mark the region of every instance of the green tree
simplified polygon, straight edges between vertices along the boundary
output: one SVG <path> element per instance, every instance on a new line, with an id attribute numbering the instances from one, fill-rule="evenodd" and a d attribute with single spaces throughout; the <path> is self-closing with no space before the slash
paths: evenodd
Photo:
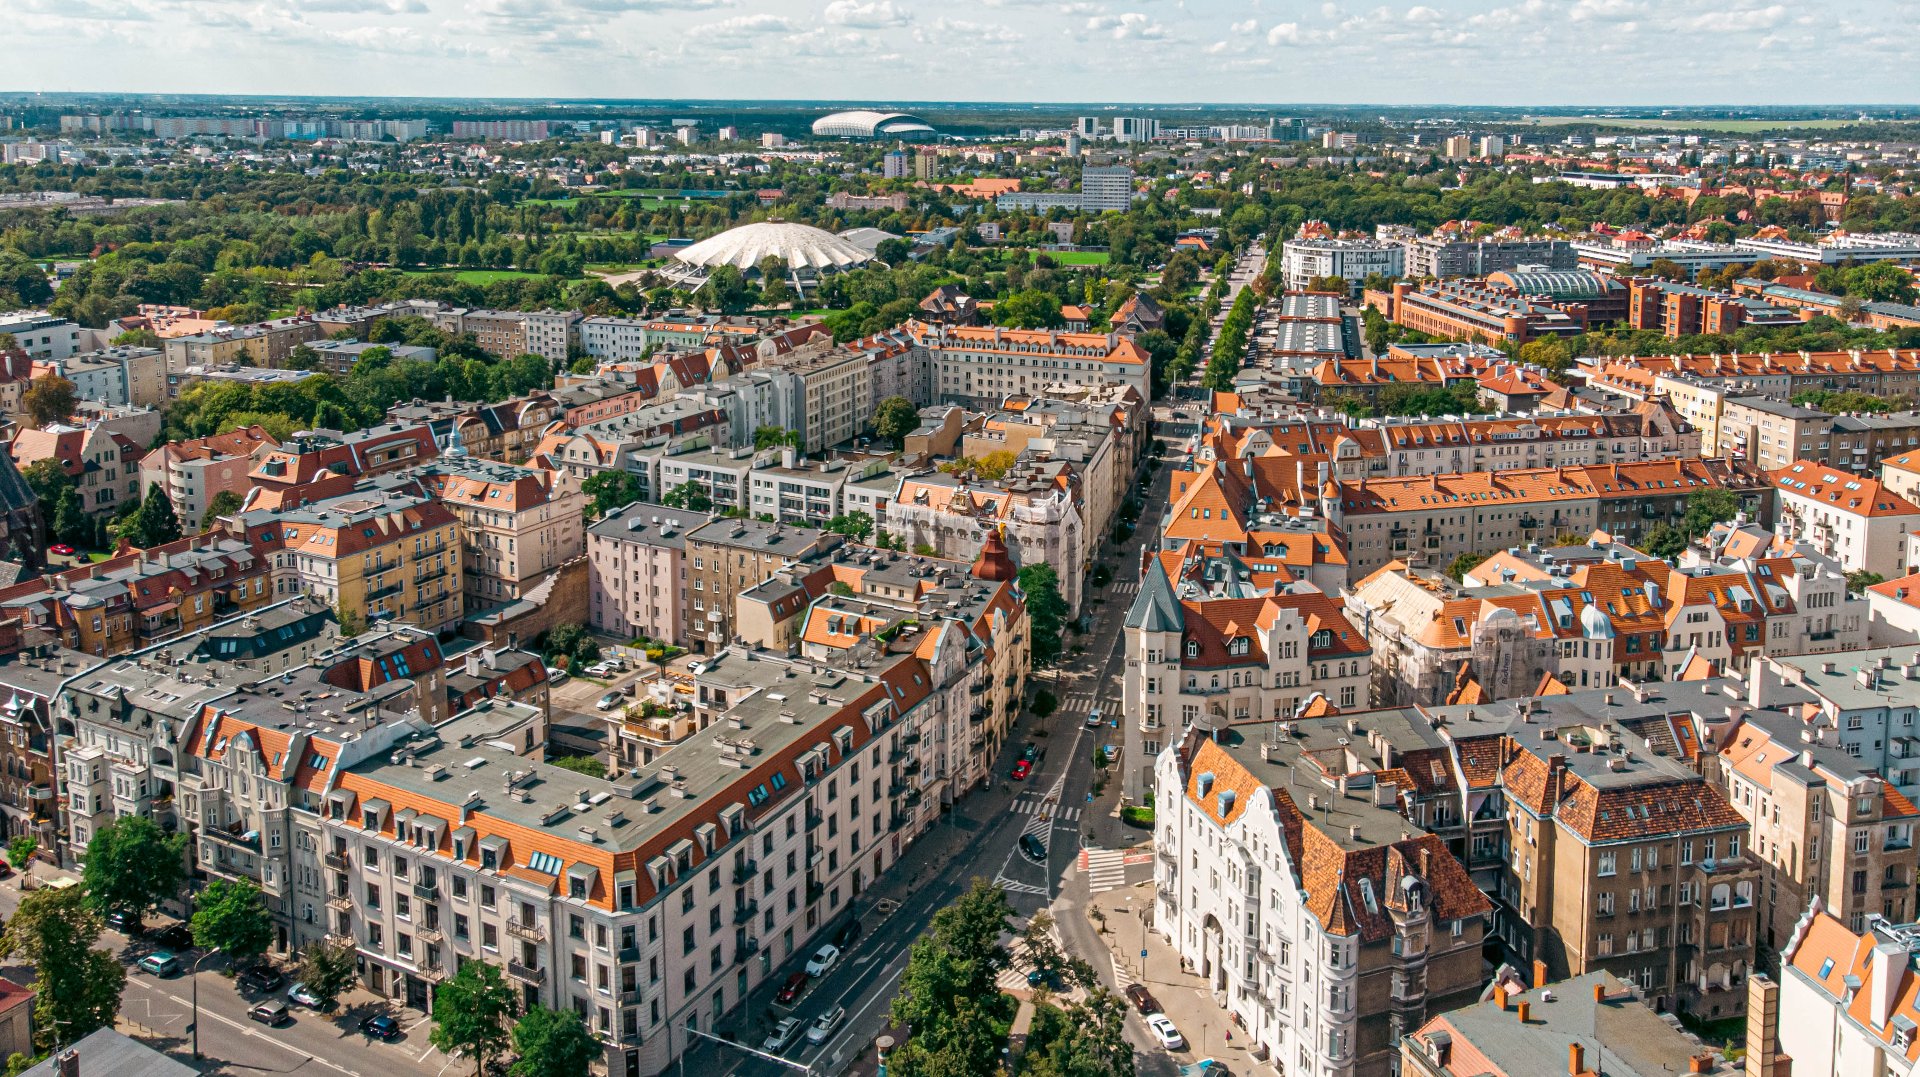
<path id="1" fill-rule="evenodd" d="M 1059 591 L 1058 575 L 1051 565 L 1037 563 L 1021 567 L 1016 582 L 1024 597 L 1029 620 L 1030 655 L 1034 667 L 1046 666 L 1057 660 L 1062 650 L 1062 639 L 1069 610 Z"/>
<path id="2" fill-rule="evenodd" d="M 1687 500 L 1687 506 L 1682 522 L 1685 538 L 1689 540 L 1705 535 L 1715 524 L 1732 520 L 1740 508 L 1738 497 L 1732 491 L 1722 488 L 1707 488 L 1692 494 Z"/>
<path id="3" fill-rule="evenodd" d="M 919 413 L 911 401 L 901 396 L 891 396 L 882 400 L 876 409 L 873 420 L 873 428 L 876 435 L 891 441 L 898 447 L 904 447 L 904 439 L 919 425 Z"/>
<path id="4" fill-rule="evenodd" d="M 581 483 L 581 492 L 590 499 L 590 511 L 596 516 L 604 516 L 614 510 L 639 500 L 641 492 L 640 484 L 635 476 L 623 469 L 611 468 L 592 475 Z"/>
<path id="5" fill-rule="evenodd" d="M 12 838 L 6 845 L 6 855 L 8 864 L 16 870 L 24 873 L 30 864 L 31 859 L 39 847 L 39 840 L 35 835 L 23 833 Z"/>
<path id="6" fill-rule="evenodd" d="M 1556 375 L 1563 373 L 1573 365 L 1573 353 L 1566 341 L 1557 336 L 1549 336 L 1530 341 L 1520 347 L 1518 357 L 1521 361 L 1539 366 Z"/>
<path id="7" fill-rule="evenodd" d="M 585 1077 L 592 1063 L 599 1060 L 604 1052 L 578 1014 L 571 1010 L 556 1010 L 535 1004 L 512 1028 L 511 1040 L 518 1057 L 508 1071 L 511 1077 Z"/>
<path id="8" fill-rule="evenodd" d="M 1857 593 L 1885 581 L 1885 577 L 1879 573 L 1864 569 L 1859 569 L 1846 574 L 1846 580 L 1850 591 Z"/>
<path id="9" fill-rule="evenodd" d="M 334 610 L 338 632 L 342 638 L 351 639 L 365 631 L 367 626 L 365 618 L 359 611 L 349 608 L 343 601 L 336 603 Z"/>
<path id="10" fill-rule="evenodd" d="M 173 541 L 181 537 L 180 523 L 169 496 L 163 486 L 157 483 L 149 487 L 125 534 L 134 545 L 146 549 Z"/>
<path id="11" fill-rule="evenodd" d="M 162 340 L 154 330 L 147 328 L 138 328 L 124 331 L 114 337 L 111 342 L 115 347 L 137 347 L 158 348 L 162 347 Z"/>
<path id="12" fill-rule="evenodd" d="M 235 967 L 244 967 L 264 953 L 273 941 L 273 929 L 259 887 L 248 879 L 233 880 L 213 879 L 198 896 L 190 923 L 195 944 L 204 949 L 218 949 L 227 954 Z"/>
<path id="13" fill-rule="evenodd" d="M 210 530 L 218 518 L 236 513 L 242 508 L 243 500 L 240 494 L 231 490 L 222 490 L 214 495 L 202 515 L 200 522 L 201 533 Z"/>
<path id="14" fill-rule="evenodd" d="M 1665 559 L 1671 559 L 1685 550 L 1688 544 L 1688 539 L 1685 533 L 1664 522 L 1657 522 L 1644 532 L 1639 546 L 1652 555 Z"/>
<path id="15" fill-rule="evenodd" d="M 756 451 L 779 447 L 791 447 L 797 449 L 803 448 L 803 440 L 799 433 L 777 425 L 761 425 L 754 430 L 754 447 Z"/>
<path id="16" fill-rule="evenodd" d="M 1052 934 L 1055 923 L 1050 913 L 1043 909 L 1033 913 L 1021 938 L 1021 954 L 1031 967 L 1037 970 L 1059 970 L 1065 965 L 1065 959 Z"/>
<path id="17" fill-rule="evenodd" d="M 434 994 L 432 1018 L 435 1024 L 428 1038 L 434 1046 L 449 1054 L 459 1051 L 474 1059 L 476 1074 L 486 1074 L 488 1060 L 498 1056 L 510 1043 L 510 1022 L 515 1005 L 515 993 L 497 966 L 484 961 L 468 961 L 461 964 L 456 973 L 441 984 Z"/>
<path id="18" fill-rule="evenodd" d="M 1061 1009 L 1049 1001 L 1037 1001 L 1022 1058 L 1022 1077 L 1131 1077 L 1135 1072 L 1133 1049 L 1124 1036 L 1126 1005 L 1116 996 L 1102 987 L 1094 987 L 1086 1000 Z"/>
<path id="19" fill-rule="evenodd" d="M 674 488 L 661 497 L 661 503 L 666 506 L 684 509 L 695 512 L 712 512 L 713 504 L 708 494 L 696 483 L 689 481 Z"/>
<path id="20" fill-rule="evenodd" d="M 114 913 L 140 918 L 164 900 L 177 895 L 186 876 L 185 854 L 188 838 L 185 833 L 167 835 L 148 816 L 132 815 L 118 818 L 99 827 L 88 842 L 82 877 L 90 906 L 103 915 Z"/>
<path id="21" fill-rule="evenodd" d="M 890 1012 L 894 1023 L 908 1026 L 912 1032 L 906 1044 L 889 1059 L 889 1069 L 906 1077 L 955 1077 L 996 1074 L 1014 1009 L 1012 998 L 999 990 L 996 976 L 1008 966 L 1009 955 L 999 938 L 1009 930 L 1012 911 L 1002 890 L 978 877 L 969 891 L 935 915 L 925 932 L 913 944 Z"/>
<path id="22" fill-rule="evenodd" d="M 103 929 L 103 921 L 78 887 L 44 888 L 26 893 L 0 940 L 0 955 L 33 968 L 35 1044 L 43 1050 L 70 1043 L 114 1022 L 127 973 L 110 951 L 93 948 Z"/>
<path id="23" fill-rule="evenodd" d="M 1362 309 L 1363 334 L 1368 351 L 1377 356 L 1385 353 L 1389 342 L 1389 333 L 1391 324 L 1381 312 L 1373 307 L 1369 306 Z"/>
<path id="24" fill-rule="evenodd" d="M 1486 560 L 1486 555 L 1478 553 L 1463 553 L 1452 560 L 1447 567 L 1446 575 L 1454 580 L 1458 580 Z"/>
<path id="25" fill-rule="evenodd" d="M 302 952 L 298 968 L 299 979 L 318 999 L 322 1010 L 332 1009 L 339 997 L 353 987 L 357 977 L 356 956 L 352 947 L 315 942 L 308 945 Z"/>
<path id="26" fill-rule="evenodd" d="M 77 402 L 76 388 L 71 381 L 58 375 L 48 374 L 31 380 L 21 396 L 21 405 L 32 426 L 42 428 L 70 417 Z"/>
<path id="27" fill-rule="evenodd" d="M 997 302 L 992 311 L 994 323 L 1005 327 L 1029 329 L 1046 329 L 1057 328 L 1064 324 L 1060 300 L 1052 294 L 1037 289 L 1018 292 Z"/>
<path id="28" fill-rule="evenodd" d="M 875 524 L 871 515 L 862 511 L 857 511 L 831 517 L 825 524 L 825 530 L 847 536 L 857 542 L 864 542 L 873 533 Z"/>

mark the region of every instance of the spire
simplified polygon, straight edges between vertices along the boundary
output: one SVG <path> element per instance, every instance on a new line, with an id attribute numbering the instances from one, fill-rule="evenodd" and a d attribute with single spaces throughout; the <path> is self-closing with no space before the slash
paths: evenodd
<path id="1" fill-rule="evenodd" d="M 444 446 L 443 455 L 450 457 L 465 457 L 467 453 L 456 422 L 451 425 Z"/>
<path id="2" fill-rule="evenodd" d="M 971 571 L 973 578 L 990 581 L 1011 581 L 1017 578 L 1018 568 L 1003 541 L 999 526 L 988 529 L 982 545 L 979 556 Z"/>
<path id="3" fill-rule="evenodd" d="M 1184 631 L 1184 612 L 1160 558 L 1154 557 L 1148 561 L 1139 593 L 1126 618 L 1126 628 L 1152 632 L 1165 632 L 1178 633 Z"/>

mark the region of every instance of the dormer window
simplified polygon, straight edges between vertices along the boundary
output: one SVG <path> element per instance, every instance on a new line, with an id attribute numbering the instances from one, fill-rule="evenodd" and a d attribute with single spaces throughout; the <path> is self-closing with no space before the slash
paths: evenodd
<path id="1" fill-rule="evenodd" d="M 1197 641 L 1193 640 L 1187 640 L 1185 647 L 1185 653 L 1187 658 L 1197 658 L 1199 655 L 1199 645 Z"/>

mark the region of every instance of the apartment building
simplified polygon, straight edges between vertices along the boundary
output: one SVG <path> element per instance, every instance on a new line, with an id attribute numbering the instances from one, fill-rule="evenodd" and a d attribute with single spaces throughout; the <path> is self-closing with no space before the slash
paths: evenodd
<path id="1" fill-rule="evenodd" d="M 327 331 L 310 315 L 298 315 L 244 326 L 227 326 L 196 334 L 168 338 L 163 341 L 167 372 L 180 375 L 190 367 L 244 366 L 276 369 L 285 367 L 295 348 L 324 337 Z"/>
<path id="2" fill-rule="evenodd" d="M 1796 462 L 1768 474 L 1777 499 L 1778 531 L 1788 541 L 1805 542 L 1851 571 L 1865 570 L 1889 579 L 1909 572 L 1905 536 L 1920 526 L 1920 506 L 1883 488 L 1877 479 L 1809 462 Z"/>
<path id="3" fill-rule="evenodd" d="M 385 352 L 396 362 L 435 362 L 438 351 L 432 347 L 401 344 L 397 342 L 379 343 L 357 340 L 319 339 L 304 345 L 317 359 L 321 370 L 339 376 L 348 376 L 370 349 L 379 349 Z"/>
<path id="4" fill-rule="evenodd" d="M 191 531 L 221 493 L 231 493 L 244 499 L 251 488 L 250 474 L 265 453 L 279 446 L 279 442 L 258 424 L 203 438 L 169 442 L 146 454 L 140 461 L 140 489 L 142 498 L 151 487 L 162 487 L 184 527 Z"/>
<path id="5" fill-rule="evenodd" d="M 1592 322 L 1586 303 L 1548 299 L 1489 286 L 1487 282 L 1475 280 L 1444 280 L 1417 285 L 1407 281 L 1395 281 L 1389 291 L 1367 291 L 1363 304 L 1378 310 L 1391 322 L 1434 336 L 1497 345 L 1504 342 L 1524 343 L 1545 337 L 1571 337 L 1586 332 Z"/>
<path id="6" fill-rule="evenodd" d="M 1782 956 L 1778 984 L 1755 979 L 1754 994 L 1769 1001 L 1765 1025 L 1749 1030 L 1748 1077 L 1789 1073 L 1796 1077 L 1850 1077 L 1855 1074 L 1910 1073 L 1920 1061 L 1920 1042 L 1916 1042 L 1914 1004 L 1920 996 L 1920 926 L 1876 917 L 1857 931 L 1817 904 L 1806 910 Z"/>
<path id="7" fill-rule="evenodd" d="M 425 426 L 434 445 L 444 445 L 455 435 L 469 456 L 513 464 L 525 463 L 551 424 L 564 416 L 562 405 L 547 392 L 537 391 L 526 396 L 492 404 L 473 402 L 411 402 L 390 408 L 386 417 L 389 424 L 402 427 Z"/>
<path id="8" fill-rule="evenodd" d="M 362 615 L 368 624 L 393 619 L 436 632 L 454 629 L 463 617 L 463 542 L 458 518 L 450 507 L 425 494 L 365 485 L 339 495 L 288 508 L 246 510 L 232 517 L 232 526 L 274 561 L 276 588 L 284 594 L 311 593 L 339 609 Z"/>
<path id="9" fill-rule="evenodd" d="M 1400 277 L 1406 275 L 1406 249 L 1399 244 L 1370 239 L 1294 238 L 1284 242 L 1281 249 L 1281 272 L 1285 288 L 1290 291 L 1307 291 L 1314 280 L 1334 277 L 1345 279 L 1356 294 L 1360 285 L 1368 276 L 1377 274 L 1388 277 Z"/>
<path id="10" fill-rule="evenodd" d="M 210 532 L 144 551 L 134 550 L 92 564 L 30 580 L 1 591 L 8 603 L 68 648 L 100 656 L 121 654 L 203 629 L 217 621 L 276 602 L 281 597 L 272 583 L 272 564 L 245 543 Z"/>
<path id="11" fill-rule="evenodd" d="M 807 355 L 802 354 L 780 361 L 779 368 L 800 381 L 799 398 L 803 403 L 799 413 L 803 452 L 817 453 L 849 441 L 866 431 L 871 417 L 869 363 L 863 355 L 844 350 Z"/>
<path id="12" fill-rule="evenodd" d="M 636 504 L 615 510 L 586 530 L 590 588 L 589 623 L 595 630 L 629 638 L 645 637 L 684 646 L 687 642 L 689 591 L 686 545 L 688 534 L 709 521 L 710 515 L 653 504 Z"/>
<path id="13" fill-rule="evenodd" d="M 163 407 L 168 400 L 165 358 L 161 349 L 134 346 L 118 346 L 35 363 L 35 376 L 51 375 L 61 377 L 73 383 L 76 397 L 112 405 L 128 405 L 153 408 Z"/>
<path id="14" fill-rule="evenodd" d="M 1848 753 L 1823 729 L 1811 728 L 1791 712 L 1791 703 L 1811 698 L 1774 682 L 1770 671 L 1760 665 L 1753 674 L 1749 700 L 1754 706 L 1715 735 L 1719 750 L 1710 776 L 1750 825 L 1749 850 L 1761 862 L 1764 893 L 1761 941 L 1770 951 L 1785 947 L 1800 916 L 1816 896 L 1825 909 L 1855 930 L 1864 930 L 1870 913 L 1903 923 L 1914 915 L 1914 887 L 1920 863 L 1913 841 L 1920 811 L 1870 764 Z"/>
<path id="15" fill-rule="evenodd" d="M 1607 360 L 1593 377 L 1594 384 L 1632 395 L 1671 393 L 1667 381 L 1683 377 L 1699 384 L 1738 390 L 1741 395 L 1760 393 L 1788 398 L 1809 390 L 1853 390 L 1890 398 L 1912 398 L 1920 384 L 1920 351 L 1887 349 L 1881 351 L 1765 353 L 1624 357 Z"/>
<path id="16" fill-rule="evenodd" d="M 0 335 L 12 335 L 18 348 L 26 353 L 30 360 L 38 361 L 64 359 L 80 352 L 82 327 L 64 318 L 53 316 L 44 311 L 20 310 L 0 313 Z"/>
<path id="17" fill-rule="evenodd" d="M 141 496 L 139 462 L 144 450 L 134 439 L 99 422 L 90 422 L 80 427 L 59 422 L 36 429 L 21 430 L 7 448 L 15 467 L 23 470 L 39 460 L 53 459 L 73 481 L 83 514 L 90 516 L 116 515 Z"/>
<path id="18" fill-rule="evenodd" d="M 879 526 L 911 547 L 928 546 L 939 557 L 967 561 L 976 558 L 989 532 L 997 532 L 1020 566 L 1044 563 L 1056 567 L 1062 597 L 1077 617 L 1084 599 L 1085 575 L 1097 537 L 1086 528 L 1084 502 L 1075 472 L 1064 463 L 1050 462 L 1012 469 L 999 480 L 986 481 L 935 471 L 903 476 L 897 493 L 887 503 Z"/>
<path id="19" fill-rule="evenodd" d="M 438 329 L 456 335 L 471 335 L 478 346 L 496 358 L 509 358 L 530 352 L 527 315 L 523 312 L 473 308 L 440 307 L 427 315 Z"/>
<path id="20" fill-rule="evenodd" d="M 1456 232 L 1437 231 L 1431 235 L 1413 236 L 1398 240 L 1405 252 L 1405 275 L 1411 278 L 1483 277 L 1497 271 L 1516 270 L 1524 266 L 1535 266 L 1558 270 L 1573 270 L 1577 264 L 1574 250 L 1567 240 L 1535 238 L 1505 238 L 1469 239 Z"/>
<path id="21" fill-rule="evenodd" d="M 1344 723 L 1329 719 L 1286 726 L 1202 724 L 1186 731 L 1155 761 L 1155 904 L 1153 924 L 1237 1019 L 1253 1052 L 1295 1073 L 1381 1077 L 1394 1072 L 1400 1039 L 1435 1015 L 1471 1001 L 1483 982 L 1480 949 L 1490 904 L 1440 838 L 1420 832 L 1393 808 L 1398 785 L 1378 773 L 1355 772 Z"/>
<path id="22" fill-rule="evenodd" d="M 1458 556 L 1602 530 L 1628 544 L 1636 543 L 1654 524 L 1680 521 L 1694 492 L 1707 488 L 1732 489 L 1753 517 L 1769 518 L 1774 485 L 1718 461 L 1693 459 L 1453 474 L 1329 483 L 1318 500 L 1321 513 L 1348 536 L 1348 558 L 1356 574 L 1368 574 L 1391 562 L 1419 554 L 1428 565 L 1445 565 Z"/>
<path id="23" fill-rule="evenodd" d="M 1742 1068 L 1647 1004 L 1637 985 L 1603 971 L 1563 980 L 1529 985 L 1512 976 L 1499 978 L 1482 998 L 1465 1007 L 1439 1015 L 1401 1041 L 1400 1072 L 1405 1077 L 1542 1077 L 1563 1073 L 1568 1077 L 1663 1077 L 1683 1073 L 1716 1077 L 1761 1077 Z"/>
<path id="24" fill-rule="evenodd" d="M 303 431 L 260 456 L 247 478 L 255 493 L 248 498 L 248 506 L 294 504 L 346 491 L 360 480 L 385 475 L 431 461 L 439 452 L 425 425 L 384 424 L 350 432 L 319 430 Z"/>
<path id="25" fill-rule="evenodd" d="M 564 563 L 583 555 L 585 498 L 574 484 L 561 482 L 553 471 L 483 460 L 466 455 L 455 432 L 443 455 L 406 473 L 459 520 L 462 547 L 461 566 L 464 611 L 476 613 L 518 601 L 531 586 Z"/>
<path id="26" fill-rule="evenodd" d="M 1727 396 L 1722 402 L 1717 428 L 1716 446 L 1720 454 L 1765 470 L 1778 470 L 1800 460 L 1824 461 L 1833 421 L 1833 415 L 1767 395 Z"/>
<path id="27" fill-rule="evenodd" d="M 1208 568 L 1187 555 L 1162 553 L 1148 560 L 1140 590 L 1124 621 L 1127 663 L 1122 685 L 1123 759 L 1132 761 L 1123 774 L 1123 797 L 1140 804 L 1153 789 L 1153 761 L 1165 747 L 1204 719 L 1214 723 L 1288 719 L 1320 705 L 1349 710 L 1368 707 L 1372 651 L 1366 635 L 1347 618 L 1338 599 L 1305 582 L 1278 585 L 1268 594 L 1248 594 L 1226 582 L 1208 586 Z"/>
<path id="28" fill-rule="evenodd" d="M 726 735 L 691 735 L 664 748 L 645 769 L 596 780 L 498 747 L 490 714 L 468 715 L 398 745 L 403 758 L 378 757 L 345 769 L 319 794 L 330 933 L 355 943 L 369 988 L 425 1003 L 459 960 L 484 960 L 501 965 L 525 1002 L 581 1012 L 607 1047 L 606 1064 L 613 1072 L 658 1074 L 688 1046 L 684 1026 L 709 1027 L 738 1008 L 780 965 L 840 919 L 849 901 L 896 858 L 895 811 L 918 793 L 897 780 L 887 758 L 919 730 L 914 710 L 926 694 L 924 686 L 792 660 L 730 652 L 710 663 L 695 679 L 699 728 L 721 727 Z"/>
<path id="29" fill-rule="evenodd" d="M 1678 684 L 1578 691 L 1501 703 L 1471 702 L 1425 710 L 1430 722 L 1453 744 L 1466 792 L 1464 845 L 1469 865 L 1495 904 L 1492 930 L 1517 968 L 1543 962 L 1545 977 L 1561 979 L 1604 970 L 1639 987 L 1658 1009 L 1686 1011 L 1707 1020 L 1739 1014 L 1746 1005 L 1745 980 L 1753 966 L 1761 867 L 1747 850 L 1748 822 L 1687 761 L 1701 737 L 1688 720 L 1669 716 L 1683 707 L 1725 721 L 1724 706 L 1738 701 L 1714 685 Z"/>
<path id="30" fill-rule="evenodd" d="M 1801 715 L 1811 732 L 1833 743 L 1881 775 L 1906 799 L 1920 798 L 1920 745 L 1914 740 L 1914 724 L 1920 712 L 1920 661 L 1912 644 L 1903 640 L 1899 645 L 1850 651 L 1843 655 L 1778 655 L 1767 658 L 1767 670 L 1789 689 L 1809 693 L 1811 698 L 1787 695 L 1805 700 Z"/>
<path id="31" fill-rule="evenodd" d="M 1801 324 L 1802 318 L 1794 310 L 1774 305 L 1756 297 L 1653 278 L 1631 278 L 1626 284 L 1629 300 L 1627 326 L 1637 330 L 1660 332 L 1671 339 L 1698 334 L 1727 334 L 1746 327 L 1787 328 Z"/>
<path id="32" fill-rule="evenodd" d="M 813 560 L 831 551 L 844 540 L 841 535 L 809 528 L 742 518 L 713 520 L 687 532 L 683 557 L 690 559 L 691 603 L 685 607 L 686 625 L 682 633 L 696 652 L 717 653 L 734 637 L 734 598 L 791 562 Z"/>
<path id="33" fill-rule="evenodd" d="M 8 839 L 30 835 L 57 858 L 65 828 L 63 784 L 55 759 L 55 733 L 63 683 L 101 663 L 100 659 L 49 643 L 26 626 L 22 617 L 0 618 L 0 686 L 8 693 L 8 705 L 0 708 L 0 827 Z"/>
<path id="34" fill-rule="evenodd" d="M 1078 333 L 922 323 L 916 320 L 907 323 L 905 330 L 930 363 L 932 399 L 926 402 L 955 403 L 974 408 L 991 408 L 1009 395 L 1041 395 L 1042 390 L 1052 385 L 1095 386 L 1115 383 L 1133 387 L 1143 400 L 1150 396 L 1150 359 L 1129 336 L 1103 333 Z"/>

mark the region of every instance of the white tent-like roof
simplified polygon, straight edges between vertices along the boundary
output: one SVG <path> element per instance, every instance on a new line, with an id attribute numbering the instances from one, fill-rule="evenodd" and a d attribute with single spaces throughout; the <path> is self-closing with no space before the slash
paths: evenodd
<path id="1" fill-rule="evenodd" d="M 791 222 L 757 222 L 734 228 L 687 247 L 676 254 L 677 260 L 688 265 L 709 269 L 722 265 L 730 265 L 743 270 L 753 269 L 768 256 L 780 258 L 792 270 L 842 269 L 872 261 L 872 253 L 825 230 Z"/>

